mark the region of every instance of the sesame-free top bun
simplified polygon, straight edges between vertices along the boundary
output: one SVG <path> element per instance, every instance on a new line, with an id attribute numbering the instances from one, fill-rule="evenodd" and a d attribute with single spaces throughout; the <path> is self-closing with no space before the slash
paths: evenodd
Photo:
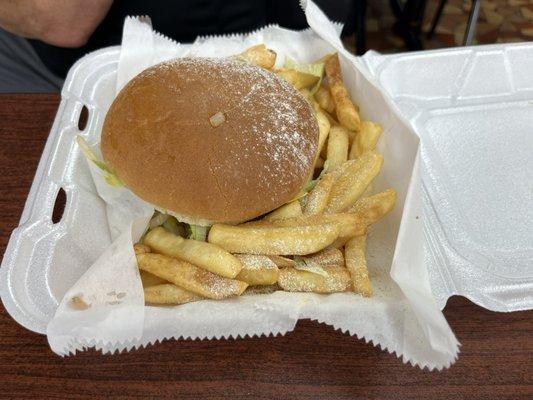
<path id="1" fill-rule="evenodd" d="M 202 225 L 218 222 L 236 223 L 254 218 L 274 209 L 294 198 L 311 175 L 318 142 L 318 124 L 311 107 L 302 95 L 287 82 L 271 72 L 236 59 L 181 58 L 156 65 L 140 73 L 121 90 L 108 111 L 102 131 L 101 148 L 105 162 L 129 189 L 156 208 L 174 215 L 181 221 Z M 223 113 L 224 122 L 214 127 L 209 118 L 218 113 Z"/>

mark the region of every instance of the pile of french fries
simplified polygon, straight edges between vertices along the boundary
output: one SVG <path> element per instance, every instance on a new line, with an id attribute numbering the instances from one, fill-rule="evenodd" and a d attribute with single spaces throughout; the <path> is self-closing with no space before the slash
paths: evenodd
<path id="1" fill-rule="evenodd" d="M 249 294 L 268 293 L 278 290 L 323 293 L 351 291 L 368 297 L 373 295 L 366 259 L 366 244 L 369 227 L 394 208 L 397 193 L 392 188 L 367 197 L 370 184 L 380 171 L 384 158 L 374 150 L 383 129 L 378 123 L 361 120 L 358 108 L 352 101 L 344 84 L 337 54 L 329 55 L 314 63 L 312 68 L 275 68 L 276 53 L 259 44 L 237 56 L 245 61 L 270 70 L 290 82 L 305 96 L 315 111 L 319 127 L 319 148 L 316 156 L 314 177 L 294 200 L 280 207 L 260 219 L 238 225 L 216 224 L 210 228 L 205 241 L 185 237 L 178 232 L 173 233 L 161 226 L 152 227 L 134 247 L 143 284 L 146 304 L 179 304 L 206 299 L 222 299 Z"/>

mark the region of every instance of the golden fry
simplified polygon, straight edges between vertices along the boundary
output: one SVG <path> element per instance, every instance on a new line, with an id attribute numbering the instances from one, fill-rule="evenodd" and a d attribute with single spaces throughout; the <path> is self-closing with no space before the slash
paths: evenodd
<path id="1" fill-rule="evenodd" d="M 341 227 L 336 223 L 328 223 L 306 226 L 276 226 L 275 224 L 298 219 L 293 218 L 277 221 L 261 221 L 235 226 L 220 224 L 213 225 L 209 233 L 208 242 L 216 244 L 233 253 L 243 253 L 273 255 L 303 255 L 316 252 L 331 244 L 338 237 Z"/>
<path id="2" fill-rule="evenodd" d="M 297 217 L 302 215 L 302 209 L 299 201 L 295 200 L 282 206 L 268 214 L 264 219 L 270 221 L 289 218 Z"/>
<path id="3" fill-rule="evenodd" d="M 372 296 L 373 292 L 372 286 L 369 278 L 366 260 L 366 235 L 355 237 L 347 242 L 345 246 L 345 258 L 346 266 L 350 273 L 354 291 L 361 294 L 366 297 Z"/>
<path id="4" fill-rule="evenodd" d="M 329 200 L 329 198 L 334 181 L 333 176 L 328 173 L 321 178 L 313 189 L 309 192 L 305 206 L 302 214 L 311 215 L 318 214 L 322 213 L 326 206 Z"/>
<path id="5" fill-rule="evenodd" d="M 364 121 L 361 126 L 361 130 L 356 134 L 355 139 L 352 144 L 349 155 L 349 159 L 355 159 L 359 157 L 364 153 L 375 149 L 377 142 L 382 132 L 382 128 L 379 124 L 368 121 Z"/>
<path id="6" fill-rule="evenodd" d="M 335 104 L 336 112 L 339 121 L 342 125 L 351 130 L 360 131 L 361 123 L 358 111 L 351 100 L 342 78 L 342 73 L 338 56 L 338 54 L 334 54 L 327 59 L 325 69 L 331 95 Z"/>
<path id="7" fill-rule="evenodd" d="M 370 225 L 376 222 L 393 209 L 396 201 L 396 193 L 394 189 L 390 188 L 380 193 L 368 197 L 362 198 L 356 202 L 353 206 L 349 208 L 348 212 L 358 214 L 367 225 Z"/>
<path id="8" fill-rule="evenodd" d="M 327 118 L 330 123 L 331 126 L 335 125 L 339 125 L 339 123 L 334 117 L 332 114 L 328 113 L 324 110 L 322 110 L 322 111 Z"/>
<path id="9" fill-rule="evenodd" d="M 296 262 L 292 259 L 285 257 L 277 255 L 270 255 L 268 256 L 279 268 L 290 267 L 294 267 L 295 263 Z"/>
<path id="10" fill-rule="evenodd" d="M 159 253 L 187 261 L 214 273 L 227 278 L 235 278 L 242 268 L 240 261 L 234 256 L 227 251 L 220 247 L 210 243 L 179 237 L 167 231 L 161 227 L 157 227 L 147 233 L 144 238 L 143 242 Z"/>
<path id="11" fill-rule="evenodd" d="M 345 127 L 336 123 L 332 123 L 332 127 L 330 130 L 330 132 L 333 128 L 333 127 L 337 130 L 341 130 L 347 135 L 349 140 L 349 144 L 351 145 L 356 136 L 356 132 L 348 129 Z"/>
<path id="12" fill-rule="evenodd" d="M 316 113 L 316 117 L 318 122 L 319 128 L 319 137 L 317 153 L 318 154 L 322 155 L 322 150 L 326 141 L 328 137 L 331 125 L 326 115 L 322 111 L 318 110 Z"/>
<path id="13" fill-rule="evenodd" d="M 322 267 L 326 268 L 333 267 L 345 267 L 344 255 L 339 249 L 333 248 L 331 249 L 326 249 L 319 252 L 313 255 L 305 257 L 309 260 L 316 263 Z"/>
<path id="14" fill-rule="evenodd" d="M 277 75 L 281 76 L 287 81 L 292 84 L 295 88 L 299 90 L 304 88 L 308 88 L 316 84 L 320 78 L 318 76 L 292 69 L 282 68 L 276 71 L 275 71 Z"/>
<path id="15" fill-rule="evenodd" d="M 347 161 L 348 156 L 349 142 L 349 137 L 346 129 L 337 125 L 331 127 L 329 132 L 327 150 L 327 173 L 335 169 L 342 164 Z"/>
<path id="16" fill-rule="evenodd" d="M 167 283 L 143 288 L 144 292 L 145 302 L 149 304 L 157 304 L 176 305 L 204 299 L 204 298 L 173 284 Z"/>
<path id="17" fill-rule="evenodd" d="M 328 245 L 328 249 L 337 249 L 339 250 L 343 248 L 349 239 L 350 241 L 350 239 L 355 236 L 339 236 L 329 247 Z"/>
<path id="18" fill-rule="evenodd" d="M 133 245 L 135 254 L 149 253 L 151 251 L 150 247 L 144 244 L 140 243 L 137 243 Z"/>
<path id="19" fill-rule="evenodd" d="M 383 157 L 373 151 L 365 153 L 356 160 L 352 160 L 348 161 L 339 167 L 332 173 L 335 179 L 328 204 L 325 210 L 326 213 L 334 213 L 343 212 L 353 205 L 364 192 L 368 186 L 380 171 L 383 161 Z"/>
<path id="20" fill-rule="evenodd" d="M 359 216 L 355 214 L 345 213 L 334 214 L 306 215 L 299 217 L 281 220 L 277 220 L 269 222 L 272 226 L 281 227 L 292 227 L 315 226 L 330 224 L 336 224 L 340 229 L 338 237 L 346 239 L 350 238 L 354 236 L 364 235 L 367 231 L 367 227 Z M 267 222 L 260 221 L 245 224 L 242 226 L 252 225 L 257 226 L 266 224 Z"/>
<path id="21" fill-rule="evenodd" d="M 143 287 L 145 288 L 147 287 L 159 285 L 164 284 L 169 282 L 157 276 L 145 271 L 140 271 L 140 275 Z M 138 253 L 141 254 L 146 254 L 144 253 Z"/>
<path id="22" fill-rule="evenodd" d="M 322 108 L 329 113 L 331 113 L 335 110 L 335 105 L 332 98 L 328 88 L 322 83 L 318 88 L 314 95 L 317 102 L 320 106 Z"/>
<path id="23" fill-rule="evenodd" d="M 241 261 L 243 268 L 238 275 L 237 279 L 247 283 L 250 285 L 271 285 L 276 283 L 278 278 L 279 270 L 277 266 L 269 257 L 261 255 L 243 254 L 237 254 L 236 257 Z"/>
<path id="24" fill-rule="evenodd" d="M 151 253 L 137 254 L 137 260 L 139 269 L 146 271 L 189 291 L 201 296 L 213 299 L 221 299 L 240 295 L 248 287 L 247 283 L 232 279 L 225 278 L 212 273 L 187 262 L 160 254 Z"/>
<path id="25" fill-rule="evenodd" d="M 323 276 L 312 272 L 290 268 L 284 268 L 279 271 L 278 285 L 285 290 L 295 292 L 306 292 L 325 293 L 342 292 L 348 290 L 351 284 L 350 277 L 347 268 L 333 266 L 326 268 L 327 276 Z"/>
<path id="26" fill-rule="evenodd" d="M 263 44 L 259 44 L 251 47 L 246 50 L 237 57 L 243 59 L 249 63 L 255 65 L 268 69 L 270 69 L 274 66 L 276 59 L 276 53 L 268 48 Z"/>

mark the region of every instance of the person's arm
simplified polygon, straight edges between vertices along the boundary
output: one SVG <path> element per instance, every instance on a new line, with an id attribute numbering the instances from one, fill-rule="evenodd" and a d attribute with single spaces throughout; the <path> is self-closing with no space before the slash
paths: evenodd
<path id="1" fill-rule="evenodd" d="M 28 38 L 40 40 L 49 44 L 61 47 L 79 47 L 85 44 L 107 13 L 114 0 L 0 0 L 0 27 L 14 34 Z"/>

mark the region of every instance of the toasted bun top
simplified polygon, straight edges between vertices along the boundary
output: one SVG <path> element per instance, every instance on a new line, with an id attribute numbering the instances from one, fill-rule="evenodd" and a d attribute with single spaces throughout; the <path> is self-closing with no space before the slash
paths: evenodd
<path id="1" fill-rule="evenodd" d="M 156 65 L 140 73 L 121 90 L 107 114 L 102 131 L 101 148 L 105 161 L 124 184 L 140 197 L 157 208 L 178 215 L 182 221 L 204 225 L 215 222 L 238 222 L 255 218 L 293 199 L 311 175 L 318 141 L 318 125 L 311 107 L 302 95 L 287 82 L 271 72 L 235 59 L 181 58 Z M 214 127 L 210 121 L 211 117 L 222 111 L 225 121 Z"/>

